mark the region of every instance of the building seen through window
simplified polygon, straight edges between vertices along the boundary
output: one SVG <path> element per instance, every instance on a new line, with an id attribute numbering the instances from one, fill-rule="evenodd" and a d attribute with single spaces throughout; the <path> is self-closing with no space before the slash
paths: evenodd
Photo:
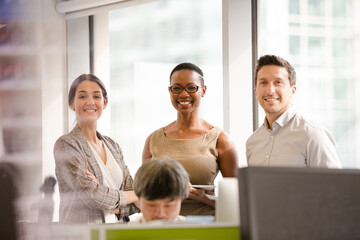
<path id="1" fill-rule="evenodd" d="M 360 0 L 282 0 L 274 2 L 269 0 L 260 0 L 259 21 L 259 56 L 266 54 L 280 55 L 291 62 L 297 71 L 297 91 L 295 95 L 295 102 L 300 112 L 328 128 L 336 138 L 338 154 L 344 168 L 360 168 L 360 151 L 358 147 L 360 143 L 360 109 L 357 105 L 359 98 L 356 93 L 360 91 L 360 72 L 359 68 L 360 42 L 360 22 L 357 15 L 360 10 Z M 263 117 L 259 117 L 259 124 L 262 124 Z M 263 116 L 261 108 L 258 113 Z"/>

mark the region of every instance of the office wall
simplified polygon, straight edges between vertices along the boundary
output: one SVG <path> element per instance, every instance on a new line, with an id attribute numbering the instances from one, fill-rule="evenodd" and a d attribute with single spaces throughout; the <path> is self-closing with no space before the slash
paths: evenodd
<path id="1" fill-rule="evenodd" d="M 20 220 L 37 220 L 37 210 L 31 208 L 32 204 L 42 197 L 40 187 L 45 176 L 54 176 L 54 161 L 52 152 L 54 143 L 59 136 L 64 133 L 64 97 L 66 69 L 65 64 L 66 47 L 65 34 L 65 22 L 64 17 L 55 11 L 56 0 L 34 0 L 30 1 L 0 1 L 0 26 L 1 30 L 0 53 L 0 134 L 2 138 L 0 150 L 0 162 L 9 162 L 18 168 L 20 174 L 16 177 L 20 199 L 17 208 Z"/>
<path id="2" fill-rule="evenodd" d="M 41 0 L 41 23 L 49 27 L 43 29 L 43 47 L 50 50 L 43 56 L 42 69 L 42 150 L 42 171 L 43 179 L 47 176 L 55 176 L 55 164 L 53 156 L 53 146 L 58 137 L 65 133 L 66 125 L 66 105 L 67 88 L 66 81 L 66 73 L 67 69 L 66 64 L 66 24 L 63 15 L 56 12 L 55 7 L 56 0 Z M 54 219 L 56 222 L 58 219 L 58 213 L 59 195 L 57 185 L 56 186 L 56 191 L 54 195 L 55 204 Z"/>

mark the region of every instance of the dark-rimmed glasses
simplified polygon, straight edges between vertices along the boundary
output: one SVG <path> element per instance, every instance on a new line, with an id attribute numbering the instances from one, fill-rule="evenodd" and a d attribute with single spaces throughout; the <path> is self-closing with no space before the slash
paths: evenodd
<path id="1" fill-rule="evenodd" d="M 186 92 L 189 93 L 194 93 L 198 91 L 199 87 L 200 86 L 194 85 L 189 85 L 185 87 L 183 87 L 179 85 L 174 85 L 169 87 L 170 91 L 175 94 L 179 94 L 185 89 Z"/>

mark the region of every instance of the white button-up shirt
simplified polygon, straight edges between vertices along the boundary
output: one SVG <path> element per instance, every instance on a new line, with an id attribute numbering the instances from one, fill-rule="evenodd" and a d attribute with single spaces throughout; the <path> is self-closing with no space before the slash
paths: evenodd
<path id="1" fill-rule="evenodd" d="M 341 168 L 341 164 L 337 156 L 335 139 L 328 130 L 321 126 L 306 119 L 297 113 L 295 107 L 291 106 L 288 110 L 279 117 L 272 125 L 273 130 L 270 130 L 266 117 L 263 125 L 256 130 L 249 138 L 246 143 L 246 151 L 247 161 L 249 166 L 267 166 L 300 167 L 313 167 L 336 168 Z"/>

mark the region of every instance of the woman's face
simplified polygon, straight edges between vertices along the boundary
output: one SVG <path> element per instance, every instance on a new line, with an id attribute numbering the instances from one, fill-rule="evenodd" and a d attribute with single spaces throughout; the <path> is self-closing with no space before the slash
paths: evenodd
<path id="1" fill-rule="evenodd" d="M 197 110 L 200 105 L 201 96 L 202 98 L 206 91 L 206 86 L 201 86 L 201 82 L 200 77 L 201 77 L 196 71 L 185 69 L 174 72 L 170 80 L 170 84 L 169 91 L 172 104 L 177 111 L 184 113 L 189 113 Z M 190 93 L 185 90 L 186 86 L 188 90 L 195 87 L 198 87 L 198 90 L 196 92 Z M 179 93 L 173 93 L 170 88 L 182 88 L 182 91 Z"/>
<path id="2" fill-rule="evenodd" d="M 76 115 L 77 122 L 80 124 L 87 124 L 87 123 L 91 124 L 95 122 L 99 119 L 102 114 L 102 111 L 107 107 L 107 102 L 103 95 L 102 91 L 100 87 L 96 82 L 85 80 L 78 85 L 76 89 L 74 101 L 70 106 L 71 109 L 75 111 Z"/>

